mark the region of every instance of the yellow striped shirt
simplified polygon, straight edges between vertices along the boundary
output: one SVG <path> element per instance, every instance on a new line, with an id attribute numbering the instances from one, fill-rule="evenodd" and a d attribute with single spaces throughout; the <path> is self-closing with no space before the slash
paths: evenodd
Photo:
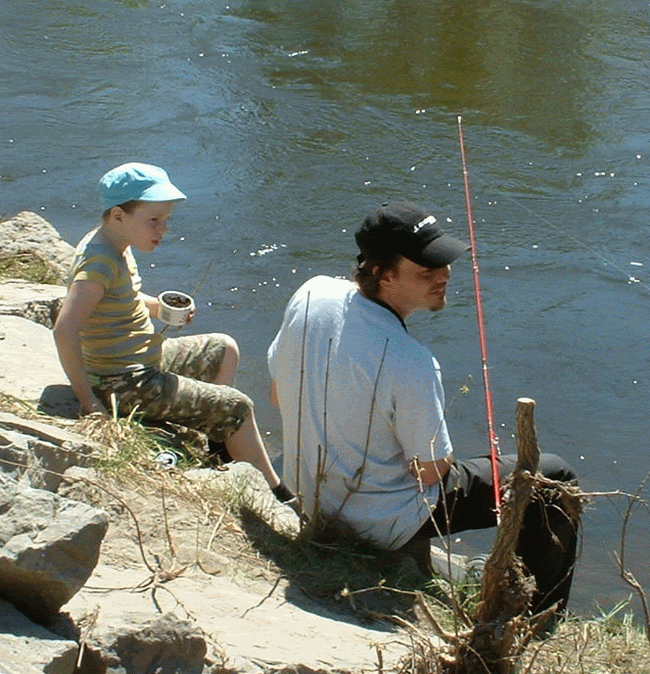
<path id="1" fill-rule="evenodd" d="M 156 332 L 147 309 L 139 293 L 142 281 L 130 247 L 121 256 L 107 244 L 103 242 L 96 229 L 87 234 L 77 246 L 68 277 L 69 284 L 76 280 L 86 280 L 100 283 L 105 289 L 104 295 L 92 313 L 81 334 L 83 360 L 89 374 L 117 374 L 160 365 L 162 335 Z"/>

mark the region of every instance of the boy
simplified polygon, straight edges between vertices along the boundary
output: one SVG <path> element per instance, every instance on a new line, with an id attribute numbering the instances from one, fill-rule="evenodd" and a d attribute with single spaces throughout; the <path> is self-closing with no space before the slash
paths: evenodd
<path id="1" fill-rule="evenodd" d="M 141 293 L 141 280 L 131 248 L 151 253 L 162 240 L 167 230 L 167 221 L 176 202 L 185 200 L 186 196 L 172 184 L 166 172 L 160 167 L 134 162 L 115 167 L 100 179 L 99 188 L 103 211 L 101 224 L 85 236 L 77 246 L 68 277 L 68 292 L 54 328 L 54 337 L 61 363 L 84 412 L 107 415 L 115 399 L 119 415 L 127 415 L 136 408 L 148 418 L 169 421 L 205 432 L 212 443 L 223 443 L 233 460 L 249 462 L 261 471 L 277 498 L 285 502 L 293 498 L 272 467 L 257 427 L 251 399 L 233 387 L 239 356 L 237 344 L 229 335 L 212 334 L 166 339 L 155 330 L 151 319 L 158 316 L 160 307 L 157 298 Z"/>

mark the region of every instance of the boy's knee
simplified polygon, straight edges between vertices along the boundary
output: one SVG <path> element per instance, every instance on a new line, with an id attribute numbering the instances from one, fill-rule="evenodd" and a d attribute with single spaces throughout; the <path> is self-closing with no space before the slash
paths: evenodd
<path id="1" fill-rule="evenodd" d="M 238 390 L 241 408 L 245 410 L 245 417 L 248 418 L 253 413 L 254 409 L 254 403 L 252 399 L 245 394 Z"/>
<path id="2" fill-rule="evenodd" d="M 217 337 L 222 346 L 224 355 L 224 360 L 228 358 L 233 359 L 238 362 L 240 353 L 238 345 L 234 338 L 229 335 L 225 334 L 216 334 L 215 337 Z"/>
<path id="3" fill-rule="evenodd" d="M 238 427 L 254 414 L 254 404 L 251 398 L 239 390 L 233 387 L 219 387 L 226 391 L 214 405 L 212 408 L 212 412 L 215 418 L 222 419 L 227 419 Z"/>

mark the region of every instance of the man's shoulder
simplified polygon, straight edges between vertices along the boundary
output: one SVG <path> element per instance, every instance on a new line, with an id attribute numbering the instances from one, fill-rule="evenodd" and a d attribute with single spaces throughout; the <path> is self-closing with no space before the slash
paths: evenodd
<path id="1" fill-rule="evenodd" d="M 351 292 L 356 291 L 356 286 L 350 281 L 344 279 L 320 275 L 311 278 L 302 284 L 294 294 L 290 304 L 297 304 L 304 303 L 309 298 L 310 303 L 322 303 L 330 301 L 338 302 L 344 298 Z"/>
<path id="2" fill-rule="evenodd" d="M 409 363 L 415 371 L 423 367 L 428 371 L 432 364 L 436 363 L 434 356 L 428 347 L 406 332 L 395 331 L 391 336 L 390 349 L 391 354 L 395 357 L 401 368 L 405 368 Z"/>
<path id="3" fill-rule="evenodd" d="M 344 294 L 356 288 L 354 283 L 346 279 L 324 275 L 318 275 L 309 279 L 301 286 L 300 290 L 304 292 L 313 292 L 326 295 Z"/>

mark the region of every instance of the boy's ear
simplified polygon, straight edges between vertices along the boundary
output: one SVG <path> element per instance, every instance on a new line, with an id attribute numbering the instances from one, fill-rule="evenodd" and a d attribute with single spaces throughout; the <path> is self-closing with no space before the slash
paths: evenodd
<path id="1" fill-rule="evenodd" d="M 110 211 L 110 217 L 115 220 L 122 222 L 123 219 L 126 213 L 120 206 L 113 206 Z"/>

